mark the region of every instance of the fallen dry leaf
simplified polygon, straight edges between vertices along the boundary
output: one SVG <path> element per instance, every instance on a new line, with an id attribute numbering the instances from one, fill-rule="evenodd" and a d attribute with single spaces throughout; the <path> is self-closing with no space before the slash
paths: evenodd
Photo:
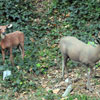
<path id="1" fill-rule="evenodd" d="M 61 90 L 58 88 L 56 89 L 55 90 L 54 88 L 53 93 L 58 94 L 58 92 Z"/>
<path id="2" fill-rule="evenodd" d="M 74 100 L 78 100 L 76 97 Z"/>
<path id="3" fill-rule="evenodd" d="M 32 68 L 30 68 L 29 70 L 31 73 L 32 69 Z"/>
<path id="4" fill-rule="evenodd" d="M 67 100 L 69 98 L 67 97 L 63 97 L 65 98 L 61 98 L 60 100 Z"/>
<path id="5" fill-rule="evenodd" d="M 42 98 L 42 100 L 47 100 L 44 98 Z"/>
<path id="6" fill-rule="evenodd" d="M 46 91 L 49 91 L 51 89 L 48 87 L 46 87 Z"/>
<path id="7" fill-rule="evenodd" d="M 65 85 L 66 84 L 65 81 L 61 81 L 59 84 L 59 86 Z"/>
<path id="8" fill-rule="evenodd" d="M 66 17 L 69 17 L 70 15 L 70 13 L 66 14 Z"/>
<path id="9" fill-rule="evenodd" d="M 70 25 L 66 25 L 65 28 L 71 27 L 70 26 Z"/>
<path id="10" fill-rule="evenodd" d="M 16 98 L 18 95 L 18 93 L 16 91 L 15 94 Z"/>
<path id="11" fill-rule="evenodd" d="M 16 66 L 19 71 L 20 67 L 18 66 Z"/>
<path id="12" fill-rule="evenodd" d="M 58 24 L 54 24 L 52 25 L 56 27 L 57 25 Z"/>
<path id="13" fill-rule="evenodd" d="M 31 42 L 35 42 L 36 41 L 32 38 L 30 38 Z"/>
<path id="14" fill-rule="evenodd" d="M 47 84 L 42 84 L 42 87 L 45 88 L 47 87 Z"/>
<path id="15" fill-rule="evenodd" d="M 59 11 L 55 10 L 53 11 L 56 13 Z"/>
<path id="16" fill-rule="evenodd" d="M 54 44 L 50 47 L 54 48 L 58 45 L 56 44 Z"/>

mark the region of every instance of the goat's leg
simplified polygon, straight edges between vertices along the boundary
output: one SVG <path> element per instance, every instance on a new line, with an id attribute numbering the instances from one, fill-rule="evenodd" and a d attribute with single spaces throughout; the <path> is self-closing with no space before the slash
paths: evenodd
<path id="1" fill-rule="evenodd" d="M 62 55 L 62 79 L 64 79 L 64 70 L 65 66 L 64 63 L 64 59 Z"/>
<path id="2" fill-rule="evenodd" d="M 96 68 L 92 69 L 94 68 L 91 68 L 91 76 L 93 79 L 96 75 Z"/>
<path id="3" fill-rule="evenodd" d="M 21 43 L 20 45 L 21 49 L 20 47 L 22 58 L 23 60 L 24 58 L 24 43 Z"/>
<path id="4" fill-rule="evenodd" d="M 1 50 L 2 52 L 3 64 L 5 63 L 5 50 L 3 49 Z"/>
<path id="5" fill-rule="evenodd" d="M 12 46 L 10 49 L 10 58 L 12 65 L 13 67 L 14 65 L 12 53 Z"/>
<path id="6" fill-rule="evenodd" d="M 88 67 L 87 69 L 87 89 L 92 92 L 93 90 L 91 87 L 90 82 L 90 80 L 91 76 L 90 78 L 91 72 L 91 67 L 88 72 Z"/>
<path id="7" fill-rule="evenodd" d="M 68 56 L 64 55 L 62 57 L 62 77 L 64 80 L 64 73 L 65 67 L 67 62 Z M 67 71 L 67 76 L 68 74 L 68 69 Z"/>

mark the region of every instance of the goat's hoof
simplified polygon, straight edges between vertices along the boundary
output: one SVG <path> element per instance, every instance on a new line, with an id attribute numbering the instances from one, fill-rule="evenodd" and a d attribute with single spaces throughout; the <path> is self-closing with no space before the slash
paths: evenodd
<path id="1" fill-rule="evenodd" d="M 88 88 L 87 86 L 87 89 L 91 92 L 95 91 L 93 90 L 95 89 L 90 87 Z"/>
<path id="2" fill-rule="evenodd" d="M 92 88 L 90 88 L 89 91 L 92 92 L 95 90 Z"/>
<path id="3" fill-rule="evenodd" d="M 100 78 L 100 76 L 96 76 L 95 74 L 94 78 Z"/>
<path id="4" fill-rule="evenodd" d="M 90 91 L 91 92 L 95 91 L 94 90 L 94 88 L 89 85 L 86 85 L 86 89 Z"/>

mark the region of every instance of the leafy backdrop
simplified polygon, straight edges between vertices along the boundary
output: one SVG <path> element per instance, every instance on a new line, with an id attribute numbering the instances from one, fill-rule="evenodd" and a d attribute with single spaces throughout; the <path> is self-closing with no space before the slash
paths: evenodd
<path id="1" fill-rule="evenodd" d="M 12 23 L 13 27 L 7 31 L 7 35 L 9 33 L 8 32 L 12 32 L 18 30 L 24 32 L 25 36 L 25 57 L 23 62 L 20 55 L 20 53 L 17 49 L 13 49 L 14 61 L 16 65 L 15 67 L 12 67 L 8 58 L 9 54 L 6 58 L 6 63 L 4 68 L 12 70 L 12 76 L 7 79 L 8 80 L 2 81 L 1 81 L 2 86 L 6 88 L 10 87 L 11 88 L 12 88 L 14 92 L 16 91 L 21 92 L 26 90 L 30 88 L 36 88 L 36 85 L 32 79 L 28 78 L 27 75 L 29 73 L 33 75 L 34 73 L 37 75 L 42 74 L 46 74 L 47 69 L 51 67 L 58 66 L 60 66 L 61 55 L 60 53 L 58 44 L 61 37 L 69 35 L 75 36 L 81 40 L 87 43 L 89 41 L 95 41 L 93 40 L 97 37 L 100 30 L 100 20 L 99 22 L 100 16 L 100 2 L 97 0 L 98 1 L 92 0 L 63 0 L 54 0 L 50 1 L 50 0 L 46 1 L 46 0 L 42 1 L 36 0 L 1 0 L 0 3 L 0 25 L 4 25 Z M 0 64 L 2 65 L 2 60 L 0 60 Z M 1 54 L 0 53 L 0 58 L 2 58 Z M 2 80 L 2 76 L 1 79 Z"/>

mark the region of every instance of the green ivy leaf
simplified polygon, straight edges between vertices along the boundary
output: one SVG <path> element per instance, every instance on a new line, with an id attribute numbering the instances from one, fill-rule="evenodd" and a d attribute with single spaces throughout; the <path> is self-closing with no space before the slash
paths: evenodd
<path id="1" fill-rule="evenodd" d="M 39 63 L 35 65 L 38 67 L 39 69 L 41 66 Z"/>

